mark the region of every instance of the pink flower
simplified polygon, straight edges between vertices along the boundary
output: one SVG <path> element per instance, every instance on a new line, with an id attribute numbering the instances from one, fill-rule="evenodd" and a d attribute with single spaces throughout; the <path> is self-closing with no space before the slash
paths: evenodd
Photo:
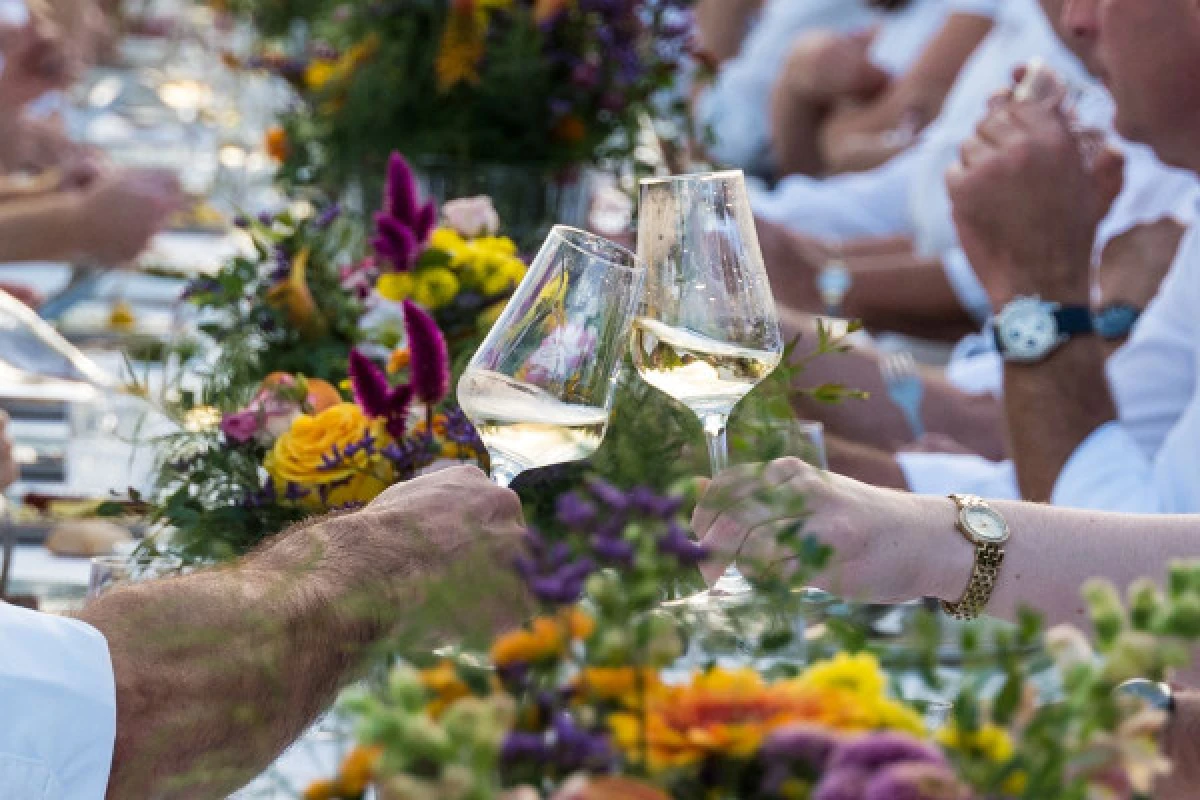
<path id="1" fill-rule="evenodd" d="M 493 237 L 500 229 L 500 220 L 491 198 L 486 195 L 448 201 L 443 207 L 442 212 L 446 224 L 467 239 L 488 235 Z"/>
<path id="2" fill-rule="evenodd" d="M 221 431 L 229 441 L 235 444 L 244 444 L 255 438 L 259 431 L 259 415 L 255 412 L 247 411 L 224 415 L 220 425 Z"/>

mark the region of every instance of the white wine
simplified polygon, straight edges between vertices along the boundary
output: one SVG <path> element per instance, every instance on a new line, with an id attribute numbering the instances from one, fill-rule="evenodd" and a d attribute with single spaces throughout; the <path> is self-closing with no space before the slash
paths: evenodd
<path id="1" fill-rule="evenodd" d="M 465 372 L 458 385 L 458 402 L 475 425 L 484 443 L 495 458 L 503 459 L 514 473 L 588 458 L 598 449 L 605 435 L 609 414 L 604 408 L 565 403 L 543 390 L 492 371 L 470 368 Z"/>
<path id="2" fill-rule="evenodd" d="M 679 401 L 701 417 L 713 414 L 728 415 L 738 403 L 776 368 L 782 359 L 780 353 L 745 348 L 714 340 L 685 329 L 674 328 L 652 319 L 640 318 L 634 322 L 633 357 L 638 370 L 646 382 Z"/>

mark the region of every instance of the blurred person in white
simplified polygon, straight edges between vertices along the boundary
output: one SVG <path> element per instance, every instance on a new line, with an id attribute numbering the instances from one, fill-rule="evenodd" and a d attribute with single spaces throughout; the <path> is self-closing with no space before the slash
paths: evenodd
<path id="1" fill-rule="evenodd" d="M 92 152 L 70 141 L 57 123 L 26 113 L 30 105 L 49 94 L 69 87 L 83 68 L 89 32 L 78 23 L 82 9 L 68 13 L 38 6 L 39 12 L 6 29 L 2 37 L 4 50 L 0 75 L 0 169 L 23 176 L 0 178 L 0 262 L 33 261 L 72 261 L 90 265 L 115 266 L 132 260 L 166 221 L 181 201 L 175 179 L 157 172 L 107 169 Z M 27 302 L 36 303 L 36 295 L 20 286 L 0 286 Z M 16 22 L 22 17 L 9 2 L 3 18 Z"/>
<path id="2" fill-rule="evenodd" d="M 473 468 L 454 468 L 395 487 L 360 512 L 309 521 L 281 535 L 239 563 L 175 578 L 113 589 L 88 606 L 76 620 L 0 605 L 0 796 L 8 800 L 127 800 L 156 797 L 225 797 L 260 773 L 334 701 L 338 688 L 358 676 L 373 645 L 390 636 L 414 637 L 417 648 L 458 636 L 489 636 L 520 622 L 529 606 L 509 566 L 525 534 L 519 499 Z M 467 582 L 478 591 L 461 592 Z"/>
<path id="3" fill-rule="evenodd" d="M 796 174 L 819 176 L 867 170 L 881 165 L 910 147 L 937 116 L 964 65 L 992 28 L 994 10 L 984 5 L 938 0 L 877 0 L 871 5 L 890 11 L 876 25 L 849 35 L 826 30 L 809 34 L 794 42 L 771 95 L 771 148 L 776 176 Z"/>
<path id="4" fill-rule="evenodd" d="M 908 106 L 938 107 L 967 56 L 986 32 L 986 21 L 976 30 L 963 29 L 961 15 L 951 15 L 947 0 L 754 0 L 714 1 L 697 6 L 697 27 L 701 50 L 717 69 L 711 83 L 697 87 L 694 105 L 700 139 L 715 160 L 765 178 L 777 177 L 794 171 L 793 147 L 781 149 L 771 130 L 780 105 L 789 126 L 799 125 L 793 102 L 780 103 L 778 87 L 803 81 L 821 95 L 821 110 L 837 101 L 843 114 L 837 138 L 882 131 L 900 125 Z M 860 146 L 853 157 L 864 157 Z M 737 31 L 746 31 L 738 43 Z"/>
<path id="5" fill-rule="evenodd" d="M 1106 351 L 1097 335 L 1075 335 L 1064 341 L 1036 334 L 1046 319 L 1030 313 L 1024 335 L 1010 340 L 1025 358 L 1005 361 L 1005 403 L 1013 423 L 1012 446 L 1023 492 L 1029 498 L 1069 503 L 1076 494 L 1108 497 L 1115 507 L 1152 514 L 1066 509 L 1038 503 L 938 498 L 878 488 L 814 469 L 792 458 L 759 470 L 744 468 L 724 473 L 705 496 L 693 522 L 703 543 L 728 556 L 704 567 L 711 581 L 735 552 L 740 564 L 785 563 L 794 555 L 776 549 L 774 533 L 794 523 L 762 500 L 765 487 L 805 495 L 805 530 L 834 547 L 834 560 L 816 585 L 854 597 L 885 602 L 930 595 L 957 607 L 967 586 L 982 590 L 967 599 L 974 611 L 1011 619 L 1022 606 L 1036 608 L 1051 622 L 1085 622 L 1079 592 L 1087 578 L 1104 577 L 1123 587 L 1139 577 L 1163 578 L 1169 560 L 1200 556 L 1200 259 L 1200 238 L 1193 232 L 1183 244 L 1175 266 L 1119 357 L 1138 360 L 1142 392 L 1155 398 L 1137 419 L 1117 419 L 1117 403 L 1106 381 Z M 1093 170 L 1059 96 L 1030 102 L 1001 97 L 967 143 L 947 181 L 963 246 L 998 309 L 1022 294 L 1077 307 L 1090 302 L 1092 248 L 1113 187 L 1110 173 Z M 1195 0 L 1065 0 L 1064 26 L 1096 42 L 1097 65 L 1117 104 L 1116 127 L 1121 136 L 1150 145 L 1163 163 L 1200 173 L 1200 7 Z M 1195 797 L 1200 780 L 1200 696 L 1180 690 L 1164 742 L 1176 772 L 1154 795 L 1161 800 Z M 989 588 L 980 583 L 983 541 L 994 541 L 1003 553 Z M 1171 420 L 1152 460 L 1144 447 L 1165 418 Z M 975 510 L 965 519 L 960 503 Z"/>
<path id="6" fill-rule="evenodd" d="M 819 270 L 837 255 L 845 260 L 856 278 L 845 304 L 846 313 L 865 319 L 873 327 L 912 333 L 928 338 L 955 340 L 976 329 L 988 313 L 986 296 L 965 259 L 950 257 L 957 245 L 943 179 L 946 169 L 956 160 L 958 148 L 986 112 L 990 96 L 1010 85 L 1013 69 L 1039 56 L 1072 86 L 1087 82 L 1083 68 L 1057 41 L 1053 29 L 1035 0 L 972 0 L 963 7 L 981 15 L 991 9 L 996 24 L 962 69 L 935 122 L 922 132 L 915 145 L 873 170 L 818 179 L 801 176 L 787 177 L 772 192 L 754 192 L 752 196 L 767 264 L 779 297 L 793 308 L 821 307 L 816 285 Z"/>

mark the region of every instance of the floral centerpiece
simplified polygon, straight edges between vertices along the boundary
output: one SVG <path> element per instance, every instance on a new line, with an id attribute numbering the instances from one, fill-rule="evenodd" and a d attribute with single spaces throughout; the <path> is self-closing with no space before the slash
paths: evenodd
<path id="1" fill-rule="evenodd" d="M 787 625 L 761 624 L 744 638 L 743 667 L 713 663 L 730 657 L 700 645 L 705 627 L 692 617 L 662 610 L 662 589 L 708 555 L 681 528 L 682 501 L 643 490 L 623 492 L 600 482 L 559 498 L 555 536 L 530 531 L 528 552 L 515 566 L 543 611 L 523 628 L 496 638 L 485 661 L 470 657 L 398 666 L 378 689 L 360 691 L 344 703 L 357 722 L 359 744 L 338 775 L 309 787 L 305 800 L 360 800 L 370 785 L 386 800 L 584 800 L 689 798 L 819 800 L 1124 799 L 1144 797 L 1168 768 L 1155 742 L 1165 717 L 1113 692 L 1120 682 L 1135 676 L 1159 680 L 1186 660 L 1186 645 L 1200 638 L 1200 564 L 1172 564 L 1166 593 L 1145 581 L 1130 588 L 1128 608 L 1110 585 L 1096 581 L 1084 593 L 1097 634 L 1095 645 L 1072 627 L 1042 633 L 1034 616 L 993 635 L 989 669 L 967 665 L 948 720 L 934 719 L 925 705 L 902 697 L 878 654 L 846 644 L 833 656 L 814 656 Z M 830 553 L 803 535 L 803 521 L 781 535 L 794 544 L 800 567 L 795 573 L 756 572 L 753 607 L 796 618 L 795 588 L 824 563 Z M 1032 679 L 1032 662 L 1017 657 L 1031 648 L 1053 660 L 1051 695 Z M 979 630 L 963 633 L 964 649 L 983 648 Z M 930 672 L 929 687 L 949 692 Z M 1000 674 L 1000 690 L 982 690 Z"/>
<path id="2" fill-rule="evenodd" d="M 423 0 L 407 2 L 325 4 L 312 23 L 318 35 L 304 61 L 275 52 L 253 62 L 283 71 L 300 90 L 306 104 L 281 122 L 286 135 L 284 175 L 341 189 L 358 181 L 372 198 L 371 177 L 379 175 L 393 146 L 409 154 L 438 200 L 483 192 L 492 196 L 520 242 L 529 245 L 551 221 L 580 225 L 586 196 L 578 189 L 578 167 L 608 159 L 630 164 L 646 119 L 683 115 L 686 105 L 670 91 L 686 58 L 690 23 L 685 10 L 689 0 Z"/>
<path id="3" fill-rule="evenodd" d="M 334 206 L 318 209 L 305 202 L 283 212 L 238 221 L 251 246 L 216 275 L 193 282 L 185 296 L 199 314 L 197 328 L 216 355 L 203 362 L 191 343 L 181 355 L 198 379 L 198 387 L 179 392 L 168 411 L 180 421 L 182 430 L 164 441 L 152 518 L 171 531 L 170 547 L 188 559 L 220 559 L 236 556 L 305 515 L 364 505 L 389 486 L 411 478 L 442 460 L 488 462 L 472 425 L 448 401 L 452 361 L 467 355 L 526 271 L 511 241 L 499 235 L 499 220 L 487 198 L 472 198 L 439 208 L 421 199 L 408 164 L 397 154 L 390 161 L 383 209 L 373 217 L 364 257 L 362 227 Z"/>

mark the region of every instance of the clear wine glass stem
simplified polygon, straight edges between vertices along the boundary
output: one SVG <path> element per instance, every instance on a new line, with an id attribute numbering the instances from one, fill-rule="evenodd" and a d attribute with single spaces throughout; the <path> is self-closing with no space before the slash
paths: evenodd
<path id="1" fill-rule="evenodd" d="M 729 467 L 729 454 L 727 437 L 728 421 L 728 415 L 709 414 L 702 417 L 702 422 L 709 452 L 711 472 L 714 478 Z"/>
<path id="2" fill-rule="evenodd" d="M 496 453 L 489 450 L 491 465 L 491 477 L 494 483 L 503 488 L 508 488 L 511 484 L 522 471 L 509 461 Z"/>

